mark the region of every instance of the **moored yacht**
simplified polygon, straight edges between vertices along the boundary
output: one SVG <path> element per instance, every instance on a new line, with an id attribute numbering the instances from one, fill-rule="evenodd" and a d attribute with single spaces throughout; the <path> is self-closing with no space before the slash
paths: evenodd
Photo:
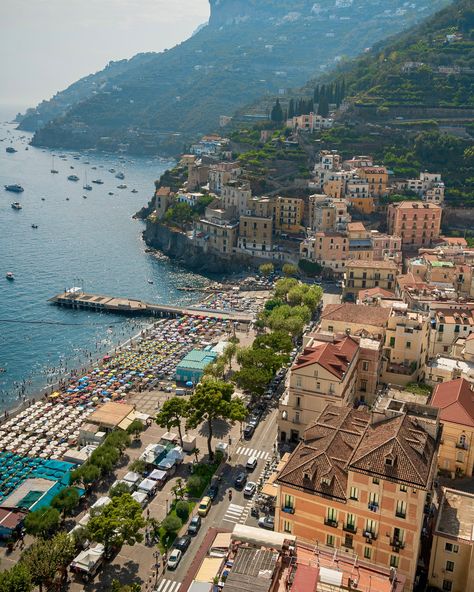
<path id="1" fill-rule="evenodd" d="M 22 207 L 20 203 L 18 202 L 13 202 L 12 204 L 11 202 L 11 207 L 14 209 L 18 210 L 22 209 Z"/>
<path id="2" fill-rule="evenodd" d="M 16 193 L 21 193 L 25 190 L 24 189 L 21 185 L 17 184 L 14 184 L 10 185 L 6 185 L 4 186 L 5 190 Z"/>
<path id="3" fill-rule="evenodd" d="M 79 177 L 78 176 L 73 174 L 74 175 L 70 175 L 66 178 L 70 181 L 74 181 L 75 182 L 79 181 Z"/>
<path id="4" fill-rule="evenodd" d="M 104 182 L 100 179 L 95 179 L 97 180 L 92 180 L 92 183 L 99 184 L 103 184 Z"/>
<path id="5" fill-rule="evenodd" d="M 15 279 L 14 274 L 11 272 L 7 272 L 6 275 L 6 279 L 12 281 Z"/>

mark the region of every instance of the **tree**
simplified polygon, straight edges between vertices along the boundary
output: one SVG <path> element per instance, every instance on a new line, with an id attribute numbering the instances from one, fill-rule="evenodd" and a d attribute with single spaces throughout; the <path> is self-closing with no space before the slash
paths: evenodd
<path id="1" fill-rule="evenodd" d="M 125 450 L 131 443 L 129 435 L 129 431 L 125 432 L 121 430 L 115 430 L 108 435 L 103 445 L 98 448 L 100 449 L 104 449 L 108 447 L 114 448 L 118 450 L 121 455 Z M 138 421 L 140 420 L 133 420 Z"/>
<path id="2" fill-rule="evenodd" d="M 262 275 L 266 277 L 267 277 L 274 273 L 274 265 L 271 263 L 266 263 L 259 266 L 259 270 Z"/>
<path id="3" fill-rule="evenodd" d="M 31 574 L 27 566 L 23 561 L 15 565 L 10 569 L 0 572 L 0 592 L 31 592 L 33 589 L 33 584 Z"/>
<path id="4" fill-rule="evenodd" d="M 120 454 L 118 449 L 114 447 L 110 446 L 103 446 L 99 446 L 99 447 L 92 452 L 89 462 L 99 468 L 102 474 L 106 474 L 112 471 L 112 470 L 119 460 Z"/>
<path id="5" fill-rule="evenodd" d="M 329 114 L 329 102 L 326 96 L 321 96 L 318 106 L 318 109 L 317 114 L 324 118 L 327 118 Z"/>
<path id="6" fill-rule="evenodd" d="M 199 461 L 198 455 L 200 454 L 200 450 L 198 448 L 194 448 L 192 451 L 192 454 L 194 454 L 196 463 L 200 462 Z"/>
<path id="7" fill-rule="evenodd" d="M 141 585 L 138 583 L 126 584 L 122 584 L 117 580 L 115 579 L 112 581 L 111 592 L 141 592 Z"/>
<path id="8" fill-rule="evenodd" d="M 134 419 L 131 424 L 127 427 L 127 433 L 134 436 L 135 440 L 139 440 L 140 438 L 140 434 L 144 431 L 145 427 L 142 421 L 138 419 Z"/>
<path id="9" fill-rule="evenodd" d="M 178 532 L 182 526 L 182 520 L 177 516 L 172 514 L 168 514 L 162 522 L 162 526 L 167 534 L 173 534 Z"/>
<path id="10" fill-rule="evenodd" d="M 135 459 L 129 466 L 130 471 L 132 471 L 144 475 L 147 469 L 147 467 L 146 462 L 140 459 Z"/>
<path id="11" fill-rule="evenodd" d="M 222 355 L 223 361 L 229 365 L 229 372 L 230 372 L 232 365 L 232 361 L 237 352 L 237 344 L 231 342 L 226 346 Z"/>
<path id="12" fill-rule="evenodd" d="M 113 498 L 114 497 L 119 497 L 125 494 L 131 493 L 130 492 L 130 490 L 127 484 L 122 482 L 123 483 L 118 483 L 109 490 L 109 497 Z"/>
<path id="13" fill-rule="evenodd" d="M 272 109 L 270 117 L 273 122 L 279 123 L 283 122 L 284 116 L 282 108 L 279 99 L 277 99 L 275 104 Z"/>
<path id="14" fill-rule="evenodd" d="M 66 532 L 57 533 L 52 539 L 47 540 L 39 539 L 23 554 L 22 561 L 30 572 L 33 583 L 39 586 L 41 592 L 43 585 L 49 590 L 59 570 L 61 574 L 61 581 L 64 581 L 67 574 L 67 568 L 74 557 L 75 553 L 74 541 Z"/>
<path id="15" fill-rule="evenodd" d="M 271 371 L 267 369 L 259 368 L 245 367 L 236 372 L 233 377 L 236 383 L 242 390 L 252 392 L 258 395 L 262 395 L 265 388 L 271 379 L 273 375 Z"/>
<path id="16" fill-rule="evenodd" d="M 287 298 L 288 303 L 292 306 L 296 306 L 301 304 L 304 296 L 307 290 L 303 285 L 293 287 L 288 293 Z"/>
<path id="17" fill-rule="evenodd" d="M 60 520 L 60 514 L 57 509 L 50 507 L 45 507 L 29 513 L 25 518 L 24 525 L 27 533 L 37 537 L 46 538 L 50 536 L 58 529 Z"/>
<path id="18" fill-rule="evenodd" d="M 198 475 L 191 475 L 187 480 L 187 490 L 190 497 L 198 497 L 201 493 L 203 486 L 202 478 Z"/>
<path id="19" fill-rule="evenodd" d="M 100 513 L 91 517 L 87 525 L 87 530 L 91 540 L 103 544 L 107 552 L 113 547 L 120 547 L 125 543 L 132 546 L 137 542 L 143 541 L 143 535 L 139 532 L 145 525 L 140 504 L 134 500 L 130 494 L 124 494 L 119 497 L 114 497 L 110 503 L 103 507 Z"/>
<path id="20" fill-rule="evenodd" d="M 256 349 L 263 348 L 269 349 L 275 353 L 287 353 L 291 352 L 293 345 L 291 338 L 284 332 L 279 331 L 277 332 L 273 332 L 257 336 L 252 347 Z"/>
<path id="21" fill-rule="evenodd" d="M 101 475 L 101 471 L 99 467 L 88 462 L 83 465 L 77 469 L 71 472 L 71 483 L 81 483 L 86 489 L 90 488 L 93 484 L 97 482 Z"/>
<path id="22" fill-rule="evenodd" d="M 176 505 L 175 510 L 177 515 L 181 520 L 184 524 L 187 520 L 190 512 L 189 503 L 183 500 L 176 502 Z"/>
<path id="23" fill-rule="evenodd" d="M 278 280 L 275 285 L 275 297 L 280 298 L 285 297 L 292 288 L 298 285 L 298 281 L 294 278 L 283 278 L 285 279 Z"/>
<path id="24" fill-rule="evenodd" d="M 282 270 L 283 274 L 287 277 L 292 277 L 298 274 L 298 269 L 295 265 L 287 263 L 288 264 L 283 265 Z"/>
<path id="25" fill-rule="evenodd" d="M 222 381 L 209 379 L 199 384 L 189 400 L 189 406 L 187 424 L 189 428 L 197 428 L 201 423 L 205 422 L 207 426 L 207 443 L 210 460 L 214 459 L 214 452 L 212 448 L 213 426 L 213 422 L 218 419 L 232 422 L 239 421 L 243 421 L 247 415 L 247 410 L 243 402 L 240 398 L 232 398 L 233 390 L 233 386 Z"/>
<path id="26" fill-rule="evenodd" d="M 80 495 L 75 487 L 69 487 L 64 489 L 53 498 L 51 502 L 51 506 L 56 509 L 60 512 L 62 512 L 63 520 L 67 515 L 71 515 L 80 502 Z"/>
<path id="27" fill-rule="evenodd" d="M 156 423 L 161 427 L 165 427 L 169 430 L 173 427 L 177 427 L 181 445 L 183 444 L 181 424 L 182 420 L 187 417 L 189 408 L 188 401 L 181 397 L 174 397 L 164 402 L 164 403 L 156 417 Z"/>

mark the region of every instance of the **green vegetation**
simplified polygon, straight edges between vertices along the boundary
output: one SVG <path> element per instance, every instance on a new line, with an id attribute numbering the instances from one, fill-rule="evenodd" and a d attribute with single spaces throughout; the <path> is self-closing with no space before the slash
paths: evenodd
<path id="1" fill-rule="evenodd" d="M 139 440 L 140 438 L 141 433 L 145 430 L 145 427 L 142 421 L 138 419 L 134 419 L 131 424 L 127 427 L 126 431 L 130 436 L 134 436 L 135 440 Z"/>
<path id="2" fill-rule="evenodd" d="M 60 513 L 56 508 L 50 507 L 45 507 L 29 513 L 26 517 L 24 523 L 25 529 L 27 533 L 37 537 L 48 538 L 58 530 L 60 521 Z"/>
<path id="3" fill-rule="evenodd" d="M 60 512 L 62 512 L 63 519 L 67 516 L 72 514 L 79 504 L 80 500 L 80 496 L 76 488 L 72 487 L 69 487 L 64 489 L 52 499 L 51 506 Z"/>
<path id="4" fill-rule="evenodd" d="M 20 563 L 29 574 L 32 582 L 42 591 L 44 586 L 48 590 L 52 589 L 54 583 L 60 589 L 64 583 L 67 577 L 67 568 L 74 557 L 75 553 L 74 543 L 67 533 L 62 532 L 47 540 L 43 539 L 38 539 L 23 553 Z M 23 578 L 26 574 L 23 570 Z M 59 574 L 59 581 L 56 580 Z"/>
<path id="5" fill-rule="evenodd" d="M 299 269 L 308 276 L 319 276 L 323 269 L 319 263 L 304 259 L 301 259 L 298 264 Z"/>
<path id="6" fill-rule="evenodd" d="M 274 265 L 271 263 L 266 263 L 261 265 L 260 264 L 259 270 L 262 275 L 266 277 L 267 277 L 274 273 Z"/>
<path id="7" fill-rule="evenodd" d="M 427 397 L 431 395 L 433 388 L 428 385 L 424 383 L 409 383 L 405 388 L 405 390 L 416 395 Z"/>
<path id="8" fill-rule="evenodd" d="M 0 592 L 31 592 L 34 588 L 30 571 L 24 563 L 19 563 L 7 570 L 0 572 Z"/>
<path id="9" fill-rule="evenodd" d="M 182 435 L 182 420 L 188 416 L 189 405 L 187 400 L 181 397 L 174 397 L 164 402 L 159 412 L 156 417 L 156 423 L 162 427 L 166 427 L 168 431 L 172 428 L 177 428 L 180 440 L 181 446 L 183 442 Z"/>

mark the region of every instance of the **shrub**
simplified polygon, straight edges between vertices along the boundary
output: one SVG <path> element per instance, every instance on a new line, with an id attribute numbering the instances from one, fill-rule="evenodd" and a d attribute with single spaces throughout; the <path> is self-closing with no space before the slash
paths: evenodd
<path id="1" fill-rule="evenodd" d="M 177 515 L 170 514 L 162 521 L 162 526 L 166 533 L 175 533 L 179 531 L 182 526 L 182 521 Z"/>
<path id="2" fill-rule="evenodd" d="M 186 522 L 189 516 L 190 510 L 188 502 L 181 500 L 176 503 L 175 510 L 176 513 L 183 523 Z"/>
<path id="3" fill-rule="evenodd" d="M 199 497 L 200 494 L 203 488 L 203 481 L 201 477 L 197 475 L 192 475 L 187 481 L 187 486 L 188 492 L 191 497 Z"/>

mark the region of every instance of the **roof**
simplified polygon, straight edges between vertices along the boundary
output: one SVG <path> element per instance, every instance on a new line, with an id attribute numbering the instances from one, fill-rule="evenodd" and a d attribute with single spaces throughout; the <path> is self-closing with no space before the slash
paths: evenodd
<path id="1" fill-rule="evenodd" d="M 268 549 L 245 547 L 240 547 L 237 552 L 232 568 L 226 580 L 225 586 L 226 592 L 268 592 L 273 582 L 272 576 L 275 570 L 280 555 L 273 550 Z"/>
<path id="2" fill-rule="evenodd" d="M 392 292 L 384 289 L 380 287 L 375 287 L 373 288 L 360 290 L 358 294 L 358 300 L 362 300 L 366 298 L 373 298 L 377 297 L 386 298 L 395 298 L 395 294 Z"/>
<path id="3" fill-rule="evenodd" d="M 161 187 L 156 191 L 155 195 L 158 196 L 168 196 L 171 192 L 171 188 L 169 187 Z"/>
<path id="4" fill-rule="evenodd" d="M 461 237 L 451 237 L 441 236 L 438 240 L 449 245 L 457 245 L 466 247 L 467 246 L 467 242 L 465 238 Z"/>
<path id="5" fill-rule="evenodd" d="M 196 350 L 192 350 L 181 360 L 177 366 L 177 371 L 185 369 L 188 370 L 204 370 L 205 367 L 216 359 L 217 353 L 212 351 Z"/>
<path id="6" fill-rule="evenodd" d="M 433 393 L 430 404 L 431 405 L 440 409 L 440 420 L 443 421 L 474 427 L 474 393 L 472 388 L 472 384 L 463 378 L 453 380 L 438 384 Z"/>
<path id="7" fill-rule="evenodd" d="M 363 409 L 343 408 L 327 405 L 316 422 L 306 429 L 303 440 L 293 453 L 277 479 L 277 483 L 303 489 L 325 496 L 329 496 L 345 501 L 347 497 L 347 483 L 349 471 L 368 473 L 373 476 L 405 483 L 422 488 L 429 487 L 436 456 L 436 441 L 413 416 L 402 414 L 393 417 L 377 414 L 380 421 L 374 422 L 371 414 Z M 391 459 L 392 464 L 387 464 L 387 458 Z"/>
<path id="8" fill-rule="evenodd" d="M 432 209 L 441 210 L 441 207 L 435 204 L 429 202 L 415 201 L 404 201 L 397 204 L 392 204 L 388 207 L 393 207 L 397 209 L 421 209 L 419 210 L 428 209 Z"/>
<path id="9" fill-rule="evenodd" d="M 212 583 L 214 579 L 219 573 L 223 563 L 224 559 L 223 557 L 205 557 L 199 569 L 194 578 L 195 581 L 206 582 Z"/>
<path id="10" fill-rule="evenodd" d="M 347 224 L 347 229 L 349 232 L 354 231 L 366 231 L 366 229 L 363 223 L 361 222 L 352 222 Z"/>
<path id="11" fill-rule="evenodd" d="M 365 305 L 361 305 L 349 303 L 341 304 L 329 304 L 324 307 L 320 320 L 333 321 L 337 321 L 381 327 L 385 327 L 390 315 L 390 309 L 379 307 L 370 307 Z M 378 288 L 374 288 L 376 291 Z"/>
<path id="12" fill-rule="evenodd" d="M 348 260 L 346 263 L 346 268 L 350 267 L 351 268 L 376 269 L 386 269 L 397 270 L 398 268 L 397 264 L 393 261 L 389 260 L 378 261 L 372 260 L 362 261 L 364 260 Z"/>
<path id="13" fill-rule="evenodd" d="M 26 516 L 28 512 L 18 508 L 12 507 L 6 507 L 2 506 L 0 509 L 0 529 L 5 529 L 12 530 L 16 529 Z"/>
<path id="14" fill-rule="evenodd" d="M 114 428 L 120 424 L 126 417 L 134 411 L 134 406 L 115 402 L 108 402 L 101 406 L 88 416 L 88 423 L 94 423 L 98 425 L 110 428 Z"/>
<path id="15" fill-rule="evenodd" d="M 292 368 L 298 369 L 315 364 L 319 365 L 338 378 L 342 379 L 350 366 L 354 358 L 359 347 L 358 343 L 351 336 L 346 336 L 342 338 L 335 338 L 334 343 L 324 343 L 315 347 L 309 347 L 304 349 L 301 355 L 298 356 Z"/>
<path id="16" fill-rule="evenodd" d="M 474 542 L 474 495 L 461 491 L 442 487 L 443 494 L 442 501 L 439 508 L 437 523 L 435 529 L 435 534 L 440 535 L 445 535 L 459 539 L 470 543 Z"/>

